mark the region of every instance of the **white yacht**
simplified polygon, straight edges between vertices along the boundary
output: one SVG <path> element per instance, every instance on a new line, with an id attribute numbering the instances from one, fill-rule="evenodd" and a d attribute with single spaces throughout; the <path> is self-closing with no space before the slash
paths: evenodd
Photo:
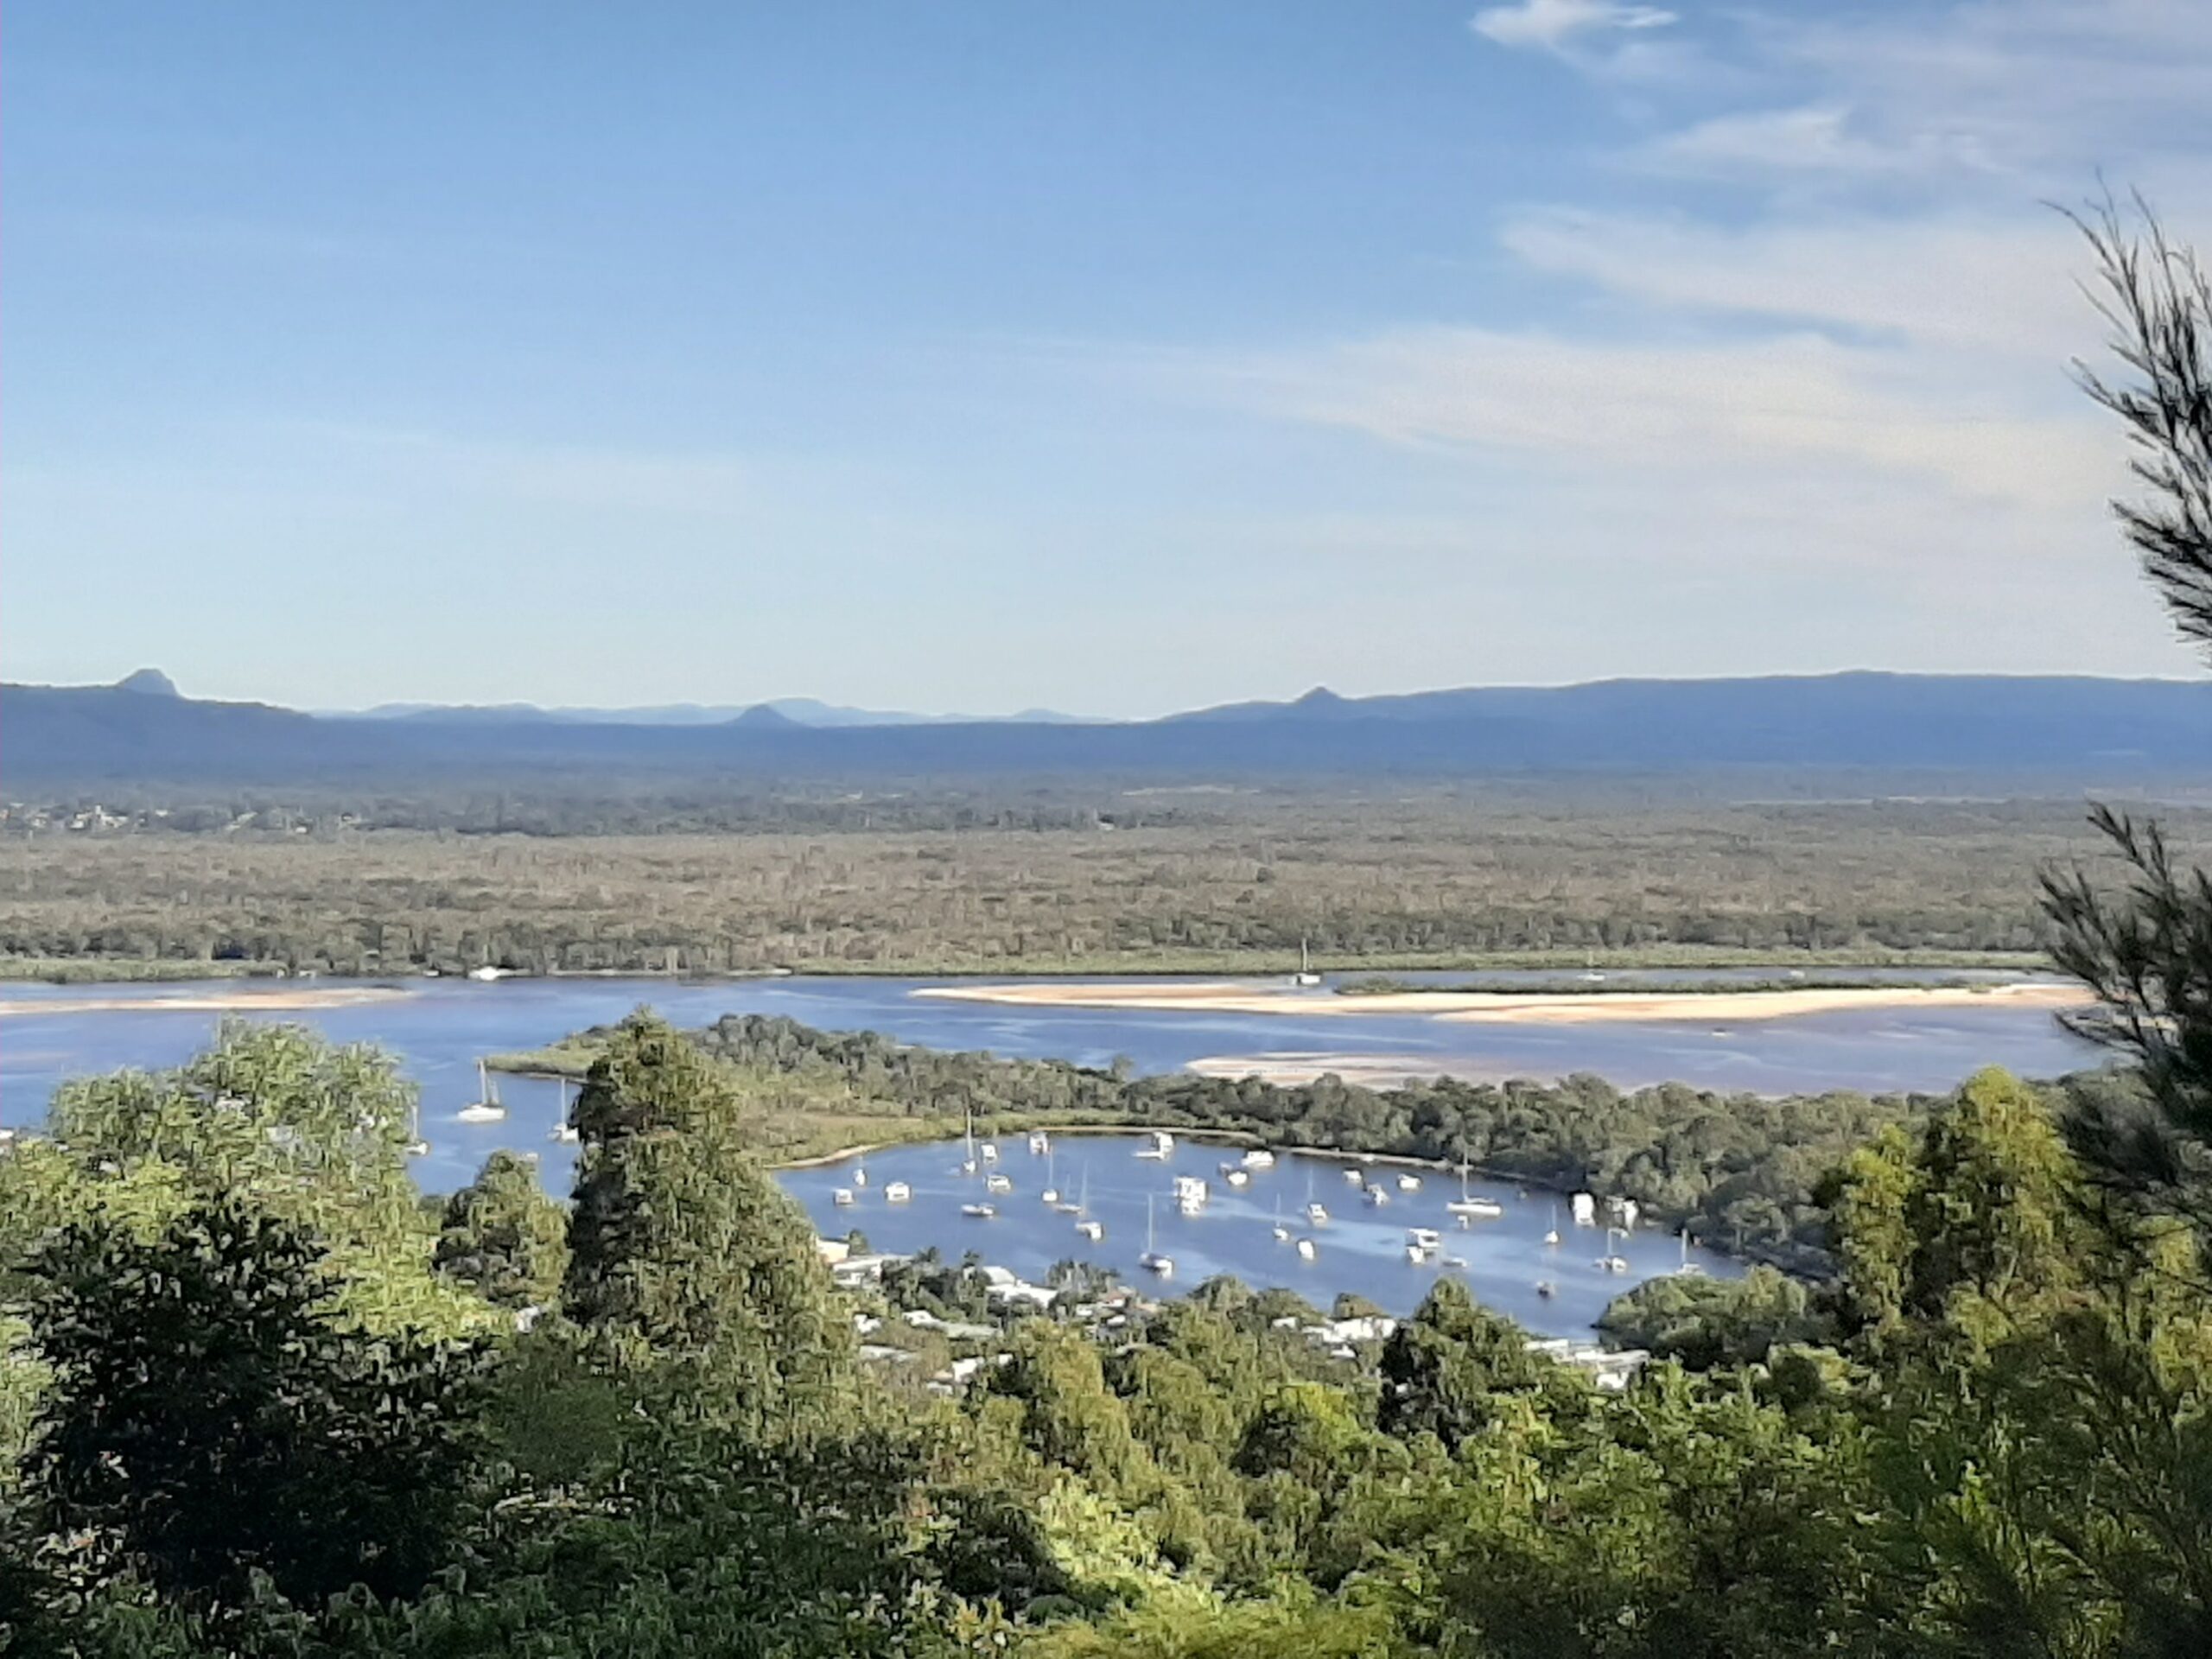
<path id="1" fill-rule="evenodd" d="M 1086 1165 L 1083 1173 L 1078 1197 L 1074 1202 L 1055 1198 L 1052 1206 L 1059 1213 L 1083 1216 L 1088 1212 L 1088 1176 Z"/>
<path id="2" fill-rule="evenodd" d="M 1358 1185 L 1364 1185 L 1364 1177 L 1359 1169 L 1353 1167 L 1346 1167 L 1342 1172 L 1343 1179 L 1349 1184 Z"/>
<path id="3" fill-rule="evenodd" d="M 888 1204 L 901 1204 L 910 1201 L 912 1190 L 907 1183 L 898 1181 L 887 1183 L 883 1191 L 884 1200 Z"/>
<path id="4" fill-rule="evenodd" d="M 1306 1207 L 1306 1215 L 1310 1223 L 1316 1225 L 1326 1224 L 1329 1219 L 1329 1214 L 1325 1206 L 1317 1202 L 1309 1202 Z"/>
<path id="5" fill-rule="evenodd" d="M 1502 1217 L 1504 1213 L 1503 1205 L 1492 1200 L 1473 1198 L 1469 1194 L 1467 1185 L 1468 1165 L 1464 1160 L 1460 1166 L 1461 1193 L 1458 1199 L 1447 1202 L 1446 1209 L 1448 1212 L 1460 1218 L 1463 1224 L 1472 1218 L 1492 1219 Z"/>
<path id="6" fill-rule="evenodd" d="M 480 1096 L 477 1101 L 462 1108 L 456 1115 L 458 1121 L 467 1123 L 486 1123 L 503 1121 L 506 1116 L 506 1109 L 488 1082 L 488 1072 L 485 1062 L 479 1058 Z"/>
<path id="7" fill-rule="evenodd" d="M 1312 969 L 1308 942 L 1301 938 L 1300 969 L 1291 976 L 1291 983 L 1296 988 L 1309 988 L 1319 986 L 1322 982 L 1322 976 Z"/>
<path id="8" fill-rule="evenodd" d="M 1104 1236 L 1104 1229 L 1103 1224 L 1094 1219 L 1086 1219 L 1077 1221 L 1075 1230 L 1080 1236 L 1093 1242 L 1102 1240 Z"/>
<path id="9" fill-rule="evenodd" d="M 1609 1226 L 1605 1232 L 1606 1254 L 1599 1258 L 1595 1265 L 1606 1272 L 1618 1274 L 1627 1272 L 1630 1265 L 1626 1260 L 1613 1251 L 1612 1242 L 1617 1230 Z"/>
<path id="10" fill-rule="evenodd" d="M 571 1119 L 566 1082 L 558 1079 L 559 1110 L 555 1125 L 549 1134 L 548 1139 L 554 1143 L 574 1144 L 580 1141 L 580 1131 Z"/>
<path id="11" fill-rule="evenodd" d="M 850 1188 L 840 1188 L 833 1190 L 833 1201 L 838 1207 L 851 1207 L 856 1202 L 855 1193 Z"/>
<path id="12" fill-rule="evenodd" d="M 1422 1184 L 1420 1177 L 1410 1173 L 1401 1173 L 1396 1179 L 1397 1186 L 1401 1192 L 1412 1192 L 1419 1191 Z"/>
<path id="13" fill-rule="evenodd" d="M 1263 1148 L 1255 1148 L 1245 1153 L 1241 1160 L 1245 1166 L 1251 1169 L 1263 1169 L 1274 1166 L 1276 1161 L 1275 1154 L 1270 1150 Z"/>
<path id="14" fill-rule="evenodd" d="M 1704 1275 L 1705 1270 L 1701 1265 L 1691 1262 L 1688 1254 L 1690 1244 L 1690 1236 L 1686 1225 L 1680 1232 L 1681 1258 L 1678 1267 L 1674 1271 L 1675 1276 L 1699 1277 Z"/>
<path id="15" fill-rule="evenodd" d="M 1143 1159 L 1164 1160 L 1171 1155 L 1174 1147 L 1173 1135 L 1165 1132 L 1154 1131 L 1148 1134 L 1147 1144 L 1139 1149 L 1135 1155 Z"/>
<path id="16" fill-rule="evenodd" d="M 963 1216 L 978 1218 L 992 1218 L 997 1214 L 995 1206 L 986 1203 L 970 1203 L 961 1205 L 961 1212 Z"/>
<path id="17" fill-rule="evenodd" d="M 1163 1276 L 1172 1275 L 1174 1265 L 1172 1257 L 1155 1249 L 1154 1203 L 1151 1196 L 1147 1195 L 1147 1249 L 1139 1259 L 1139 1267 Z"/>
<path id="18" fill-rule="evenodd" d="M 409 1139 L 404 1149 L 406 1156 L 419 1157 L 427 1155 L 431 1150 L 429 1143 L 422 1136 L 420 1131 L 420 1105 L 418 1100 L 410 1105 Z"/>

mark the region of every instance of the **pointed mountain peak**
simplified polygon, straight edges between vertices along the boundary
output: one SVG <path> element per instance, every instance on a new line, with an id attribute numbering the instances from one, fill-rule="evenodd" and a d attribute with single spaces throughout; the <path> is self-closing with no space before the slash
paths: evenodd
<path id="1" fill-rule="evenodd" d="M 149 666 L 135 671 L 117 683 L 116 689 L 144 695 L 175 698 L 181 696 L 175 683 L 163 671 Z"/>

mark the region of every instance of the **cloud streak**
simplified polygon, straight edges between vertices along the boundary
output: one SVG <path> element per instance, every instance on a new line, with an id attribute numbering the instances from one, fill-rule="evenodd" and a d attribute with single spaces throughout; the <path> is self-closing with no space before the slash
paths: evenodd
<path id="1" fill-rule="evenodd" d="M 1491 7 L 1478 13 L 1470 24 L 1475 32 L 1500 45 L 1560 52 L 1575 41 L 1594 35 L 1661 29 L 1677 21 L 1675 14 L 1654 6 L 1610 0 L 1521 0 L 1521 3 Z"/>

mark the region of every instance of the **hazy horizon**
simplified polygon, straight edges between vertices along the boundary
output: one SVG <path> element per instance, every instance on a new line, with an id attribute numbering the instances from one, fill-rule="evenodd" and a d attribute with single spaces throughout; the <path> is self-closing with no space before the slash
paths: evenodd
<path id="1" fill-rule="evenodd" d="M 1850 670 L 2193 675 L 2107 514 L 2126 458 L 2120 435 L 2068 382 L 2068 359 L 2100 351 L 2080 245 L 2049 202 L 2139 184 L 2186 240 L 2212 226 L 2212 9 L 2167 0 L 1626 5 L 1606 0 L 1128 7 L 1079 15 L 980 3 L 915 10 L 539 7 L 528 17 L 430 7 L 18 8 L 8 19 L 0 174 L 9 209 L 6 677 L 92 683 L 156 663 L 194 695 L 348 710 L 397 701 L 606 707 L 813 696 L 862 708 L 1137 716 L 1330 686 L 1345 696 L 1484 684 Z"/>

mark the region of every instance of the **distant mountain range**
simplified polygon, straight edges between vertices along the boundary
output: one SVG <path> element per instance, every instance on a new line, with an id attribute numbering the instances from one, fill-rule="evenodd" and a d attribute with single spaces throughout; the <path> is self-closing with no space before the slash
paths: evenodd
<path id="1" fill-rule="evenodd" d="M 543 708 L 535 704 L 448 705 L 413 702 L 385 703 L 361 711 L 327 711 L 322 717 L 335 719 L 402 720 L 473 725 L 528 723 L 610 724 L 629 726 L 698 726 L 722 724 L 748 716 L 760 721 L 773 716 L 806 727 L 890 726 L 998 723 L 1085 724 L 1085 717 L 1039 709 L 1002 716 L 927 714 L 861 709 L 804 697 L 788 697 L 747 705 L 672 704 L 606 709 L 577 707 Z"/>
<path id="2" fill-rule="evenodd" d="M 1597 772 L 1668 773 L 1735 767 L 2030 772 L 2054 778 L 2212 772 L 2212 682 L 1877 673 L 1699 680 L 1610 680 L 1560 688 L 1476 688 L 1355 699 L 1318 690 L 1292 702 L 1238 703 L 1136 722 L 1081 722 L 1050 714 L 982 721 L 878 715 L 793 699 L 728 710 L 693 708 L 616 710 L 391 707 L 365 715 L 313 715 L 270 706 L 189 700 L 150 669 L 107 687 L 0 686 L 0 788 L 115 781 L 163 784 L 528 779 L 541 785 L 608 775 L 700 778 L 1034 774 L 1139 776 L 1480 775 Z"/>

